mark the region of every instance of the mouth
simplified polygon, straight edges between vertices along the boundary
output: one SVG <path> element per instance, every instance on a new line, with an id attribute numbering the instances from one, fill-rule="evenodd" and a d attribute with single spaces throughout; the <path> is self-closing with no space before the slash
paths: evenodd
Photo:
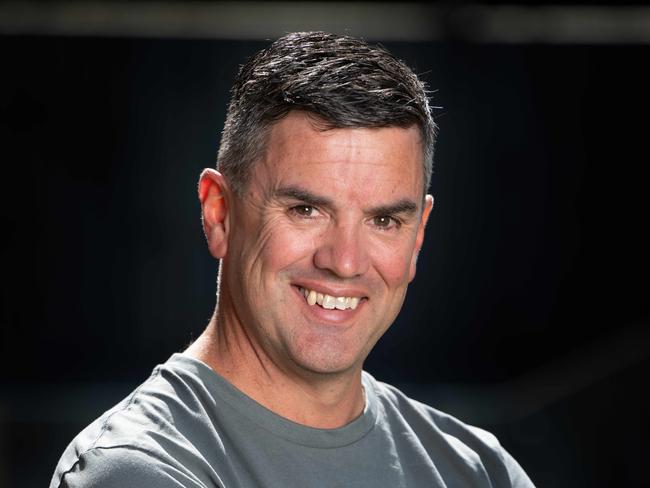
<path id="1" fill-rule="evenodd" d="M 334 296 L 318 292 L 314 290 L 301 287 L 298 287 L 299 291 L 304 297 L 309 306 L 319 306 L 328 310 L 349 310 L 347 309 L 355 310 L 362 299 L 362 297 L 348 296 Z"/>

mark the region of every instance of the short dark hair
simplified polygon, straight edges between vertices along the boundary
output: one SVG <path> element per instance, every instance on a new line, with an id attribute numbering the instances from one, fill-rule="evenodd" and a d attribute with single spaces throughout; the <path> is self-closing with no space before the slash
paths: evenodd
<path id="1" fill-rule="evenodd" d="M 412 70 L 382 47 L 370 45 L 360 39 L 321 32 L 298 32 L 283 36 L 256 54 L 240 69 L 231 91 L 231 97 L 218 154 L 218 168 L 225 175 L 234 191 L 240 195 L 245 189 L 253 163 L 263 156 L 271 126 L 292 111 L 301 110 L 314 115 L 321 129 L 353 127 L 419 127 L 423 151 L 423 177 L 425 194 L 430 182 L 436 129 L 430 110 L 426 87 Z"/>

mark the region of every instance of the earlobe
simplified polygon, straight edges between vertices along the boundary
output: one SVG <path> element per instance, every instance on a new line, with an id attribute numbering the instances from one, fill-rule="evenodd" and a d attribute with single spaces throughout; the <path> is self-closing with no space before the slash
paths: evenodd
<path id="1" fill-rule="evenodd" d="M 229 225 L 228 214 L 228 188 L 225 178 L 217 171 L 207 167 L 201 174 L 199 181 L 198 191 L 202 209 L 202 220 L 204 232 L 208 243 L 208 247 L 210 252 L 215 258 L 220 259 L 226 255 L 227 249 L 227 241 Z"/>

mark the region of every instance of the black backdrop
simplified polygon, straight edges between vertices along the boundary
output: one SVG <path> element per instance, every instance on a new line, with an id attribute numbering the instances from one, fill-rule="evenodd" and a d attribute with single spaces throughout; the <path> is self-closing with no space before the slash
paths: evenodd
<path id="1" fill-rule="evenodd" d="M 648 102 L 647 46 L 563 46 L 393 42 L 385 44 L 430 82 L 440 130 L 432 188 L 436 201 L 416 276 L 402 314 L 368 359 L 367 369 L 378 378 L 399 385 L 414 396 L 495 432 L 539 486 L 646 486 L 644 445 L 650 427 L 645 391 L 650 370 L 648 323 Z M 216 266 L 204 246 L 195 187 L 201 168 L 214 164 L 230 84 L 238 65 L 264 43 L 250 42 L 1 36 L 0 40 L 1 240 L 2 288 L 0 363 L 0 486 L 42 486 L 48 483 L 58 457 L 75 432 L 144 379 L 153 366 L 188 344 L 205 327 L 214 306 Z"/>

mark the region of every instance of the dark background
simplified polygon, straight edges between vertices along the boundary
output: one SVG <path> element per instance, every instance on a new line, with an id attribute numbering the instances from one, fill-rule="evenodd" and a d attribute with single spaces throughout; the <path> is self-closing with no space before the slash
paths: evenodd
<path id="1" fill-rule="evenodd" d="M 436 200 L 418 270 L 402 314 L 366 362 L 370 373 L 439 408 L 494 432 L 540 487 L 648 486 L 646 463 L 649 428 L 647 390 L 650 365 L 648 322 L 648 100 L 648 45 L 572 45 L 475 43 L 451 39 L 434 42 L 383 42 L 429 82 L 440 128 L 432 190 Z M 0 38 L 1 277 L 0 394 L 0 486 L 46 486 L 62 451 L 77 431 L 145 379 L 153 367 L 184 347 L 203 330 L 214 308 L 216 265 L 204 245 L 195 188 L 201 168 L 214 165 L 230 85 L 238 65 L 266 42 L 244 41 L 5 35 Z"/>

